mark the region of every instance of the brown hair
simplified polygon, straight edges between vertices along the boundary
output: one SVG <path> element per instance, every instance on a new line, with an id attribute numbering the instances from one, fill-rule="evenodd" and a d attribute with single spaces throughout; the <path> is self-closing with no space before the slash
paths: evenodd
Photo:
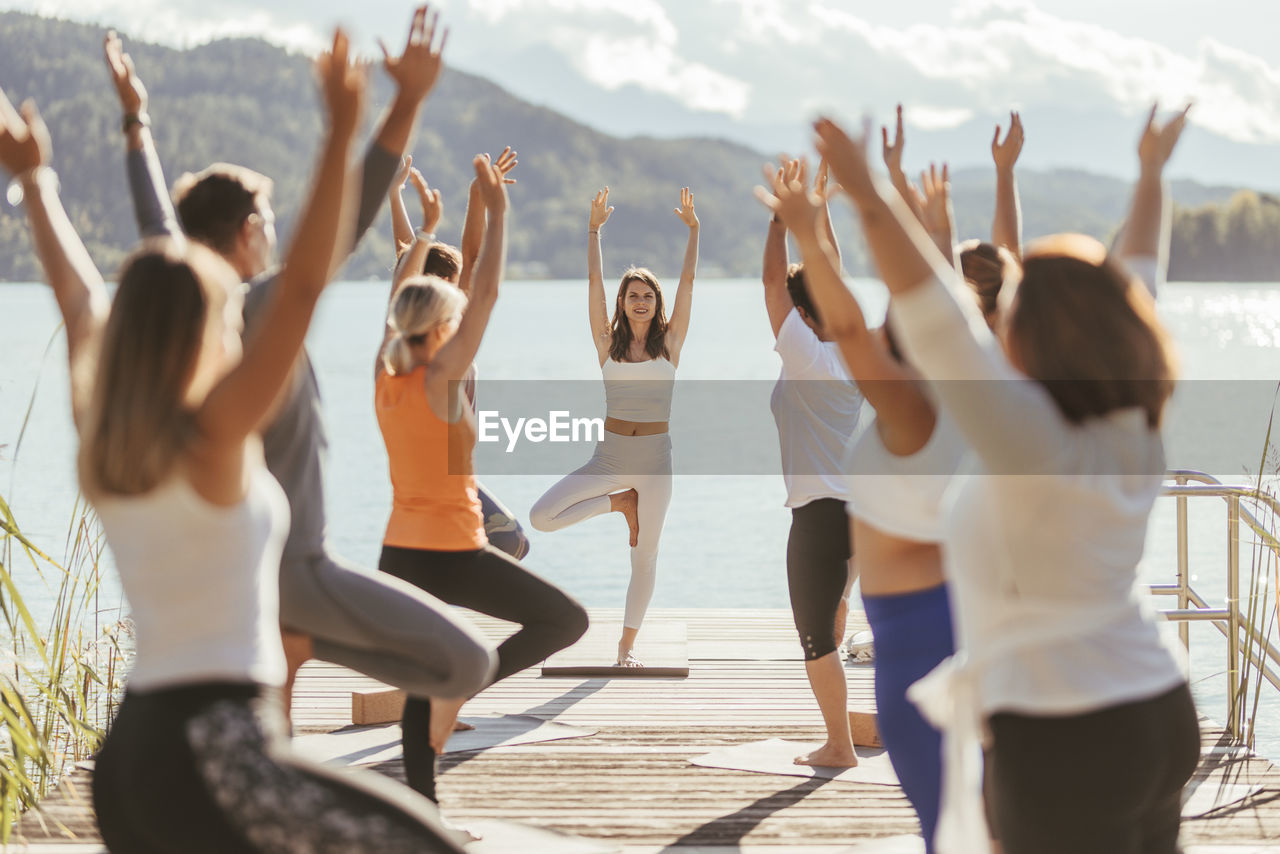
<path id="1" fill-rule="evenodd" d="M 808 292 L 804 269 L 804 265 L 800 263 L 794 263 L 788 266 L 786 274 L 786 287 L 794 306 L 798 309 L 803 309 L 817 324 L 821 324 L 820 316 Z"/>
<path id="2" fill-rule="evenodd" d="M 460 275 L 462 263 L 461 252 L 455 246 L 437 241 L 430 244 L 424 263 L 422 274 L 426 276 L 434 276 L 449 282 L 456 283 Z"/>
<path id="3" fill-rule="evenodd" d="M 238 286 L 239 279 L 222 258 L 198 244 L 187 243 L 185 247 L 170 239 L 150 240 L 125 262 L 102 337 L 91 401 L 81 433 L 78 470 L 86 493 L 137 495 L 153 489 L 168 476 L 194 434 L 193 414 L 184 405 L 184 397 L 198 361 L 209 306 L 204 283 L 223 281 L 218 287 Z"/>
<path id="4" fill-rule="evenodd" d="M 441 278 L 433 276 L 418 276 L 407 279 L 396 292 L 389 309 L 388 322 L 394 334 L 388 342 L 383 355 L 384 366 L 390 375 L 402 375 L 412 371 L 414 361 L 410 349 L 409 339 L 424 335 L 465 307 L 467 299 L 455 285 Z"/>
<path id="5" fill-rule="evenodd" d="M 1159 426 L 1164 406 L 1174 389 L 1177 369 L 1168 334 L 1155 315 L 1154 300 L 1141 282 L 1108 257 L 1101 243 L 1081 235 L 1056 235 L 1029 246 L 1023 262 L 1024 270 L 1008 322 L 1008 343 L 1011 357 L 1025 373 L 1044 385 L 1067 420 L 1075 424 L 1127 407 L 1142 407 L 1152 430 Z"/>
<path id="6" fill-rule="evenodd" d="M 259 203 L 269 200 L 273 185 L 270 179 L 247 168 L 225 163 L 216 163 L 197 173 L 185 173 L 174 183 L 173 194 L 177 211 L 185 234 L 226 255 L 234 250 L 236 238 L 245 220 L 258 209 Z"/>
<path id="7" fill-rule="evenodd" d="M 1019 265 L 1014 255 L 1005 247 L 974 239 L 962 243 L 959 248 L 961 271 L 966 281 L 976 292 L 981 310 L 990 325 L 998 307 L 998 298 L 1006 282 L 1016 281 Z"/>
<path id="8" fill-rule="evenodd" d="M 645 344 L 645 351 L 650 358 L 670 358 L 665 339 L 668 325 L 661 288 L 655 275 L 646 268 L 631 267 L 623 273 L 615 304 L 615 310 L 611 324 L 610 358 L 618 362 L 627 361 L 632 342 L 632 331 L 623 309 L 623 302 L 630 283 L 637 280 L 652 289 L 656 295 L 654 317 L 650 323 Z"/>

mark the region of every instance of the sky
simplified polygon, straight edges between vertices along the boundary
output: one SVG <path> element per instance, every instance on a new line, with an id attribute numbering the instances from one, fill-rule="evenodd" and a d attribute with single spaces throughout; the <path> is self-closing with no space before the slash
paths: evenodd
<path id="1" fill-rule="evenodd" d="M 1154 98 L 1169 107 L 1193 100 L 1192 127 L 1170 171 L 1176 175 L 1280 191 L 1280 20 L 1280 4 L 1250 0 L 991 0 L 870 2 L 866 0 L 448 0 L 438 5 L 451 29 L 446 61 L 494 80 L 514 93 L 613 134 L 665 136 L 716 135 L 766 151 L 799 150 L 808 144 L 807 120 L 824 110 L 851 121 L 864 112 L 886 122 L 899 99 L 906 104 L 909 158 L 946 158 L 959 165 L 987 163 L 993 125 L 1018 108 L 1028 129 L 1024 161 L 1031 166 L 1071 166 L 1124 175 L 1137 169 L 1132 147 L 1142 117 Z M 411 5 L 387 0 L 181 0 L 0 0 L 0 6 L 116 26 L 127 35 L 176 45 L 195 44 L 222 35 L 256 35 L 301 50 L 315 49 L 335 21 L 348 26 L 364 49 L 374 54 L 379 36 L 393 45 L 402 40 Z"/>

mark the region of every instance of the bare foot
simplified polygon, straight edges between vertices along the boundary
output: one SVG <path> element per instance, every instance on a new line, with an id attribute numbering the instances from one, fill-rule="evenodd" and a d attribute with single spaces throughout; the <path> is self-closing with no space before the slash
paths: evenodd
<path id="1" fill-rule="evenodd" d="M 472 731 L 476 728 L 472 725 L 464 722 L 460 720 L 455 720 L 453 727 L 453 732 Z"/>
<path id="2" fill-rule="evenodd" d="M 794 758 L 794 764 L 827 767 L 853 767 L 858 765 L 857 757 L 853 750 L 852 745 L 836 746 L 828 742 L 816 750 L 806 755 Z"/>
<path id="3" fill-rule="evenodd" d="M 630 668 L 644 668 L 643 663 L 632 654 L 631 650 L 624 653 L 620 652 L 617 660 L 615 666 Z"/>
<path id="4" fill-rule="evenodd" d="M 638 543 L 639 524 L 638 515 L 638 494 L 634 488 L 618 493 L 610 494 L 611 511 L 622 513 L 626 519 L 630 532 L 630 546 L 634 548 Z"/>
<path id="5" fill-rule="evenodd" d="M 459 711 L 467 698 L 431 698 L 429 729 L 429 744 L 438 755 L 443 754 L 449 737 L 453 733 Z"/>

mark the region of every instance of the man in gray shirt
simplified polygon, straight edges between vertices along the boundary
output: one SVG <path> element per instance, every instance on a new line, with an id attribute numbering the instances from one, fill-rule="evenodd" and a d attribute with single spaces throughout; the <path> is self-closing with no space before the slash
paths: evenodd
<path id="1" fill-rule="evenodd" d="M 467 697 L 489 683 L 497 663 L 492 645 L 435 598 L 398 579 L 352 566 L 327 548 L 322 461 L 327 443 L 315 373 L 305 349 L 263 439 L 267 466 L 283 487 L 291 503 L 292 523 L 282 559 L 280 577 L 280 616 L 290 660 L 290 675 L 285 694 L 287 705 L 296 669 L 310 656 L 346 666 L 419 696 Z M 174 187 L 183 228 L 179 228 L 150 132 L 145 90 L 113 32 L 107 39 L 107 58 L 123 108 L 127 172 L 139 227 L 143 237 L 186 234 L 214 248 L 252 285 L 245 299 L 246 334 L 250 334 L 275 291 L 276 271 L 268 271 L 275 243 L 269 179 L 243 167 L 217 163 L 197 175 L 184 175 Z M 385 68 L 396 84 L 395 96 L 364 159 L 360 203 L 354 244 L 375 219 L 415 124 L 419 108 L 435 84 L 441 66 L 439 48 L 433 49 L 422 13 L 416 14 L 407 47 L 399 58 L 388 56 Z"/>

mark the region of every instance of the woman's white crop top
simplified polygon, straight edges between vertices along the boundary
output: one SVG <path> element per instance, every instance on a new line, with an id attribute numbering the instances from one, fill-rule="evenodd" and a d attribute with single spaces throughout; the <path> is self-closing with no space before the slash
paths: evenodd
<path id="1" fill-rule="evenodd" d="M 641 362 L 618 362 L 610 357 L 601 365 L 606 394 L 606 413 L 608 417 L 633 422 L 669 422 L 675 374 L 675 366 L 665 357 Z"/>
<path id="2" fill-rule="evenodd" d="M 848 509 L 850 514 L 890 535 L 923 542 L 940 542 L 942 538 L 941 509 L 943 497 L 968 449 L 953 422 L 940 412 L 930 438 L 920 450 L 908 456 L 896 456 L 885 447 L 874 420 L 851 444 L 846 454 L 845 467 L 848 483 Z"/>

